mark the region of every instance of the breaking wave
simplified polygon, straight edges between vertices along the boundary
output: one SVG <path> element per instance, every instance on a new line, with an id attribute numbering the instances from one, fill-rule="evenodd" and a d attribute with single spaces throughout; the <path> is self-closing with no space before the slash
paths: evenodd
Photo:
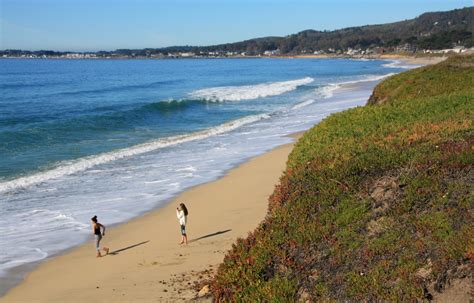
<path id="1" fill-rule="evenodd" d="M 87 157 L 61 163 L 56 167 L 47 171 L 33 174 L 29 176 L 22 177 L 9 181 L 0 183 L 0 192 L 5 192 L 12 191 L 23 188 L 49 180 L 73 174 L 90 169 L 95 166 L 128 157 L 153 151 L 162 148 L 196 140 L 202 139 L 234 130 L 244 125 L 256 122 L 263 119 L 267 119 L 272 116 L 268 114 L 261 114 L 246 117 L 228 122 L 205 130 L 195 132 L 190 134 L 180 135 L 164 138 L 137 145 L 131 147 Z"/>
<path id="2" fill-rule="evenodd" d="M 301 79 L 286 81 L 265 83 L 253 85 L 237 86 L 228 86 L 200 89 L 192 92 L 188 95 L 192 98 L 215 102 L 249 100 L 279 95 L 296 89 L 300 86 L 308 84 L 314 81 L 314 79 L 310 77 L 306 77 Z"/>
<path id="3" fill-rule="evenodd" d="M 394 75 L 396 73 L 388 73 L 390 74 L 380 75 L 369 75 L 364 77 L 364 78 L 357 80 L 334 83 L 331 83 L 322 87 L 321 87 L 316 90 L 319 95 L 324 99 L 331 98 L 336 90 L 337 90 L 346 85 L 354 84 L 362 82 L 366 82 L 377 81 L 390 76 Z"/>
<path id="4" fill-rule="evenodd" d="M 406 69 L 410 69 L 420 67 L 423 65 L 411 64 L 406 64 L 403 62 L 399 60 L 390 60 L 389 63 L 383 64 L 381 65 L 384 67 L 391 68 Z"/>

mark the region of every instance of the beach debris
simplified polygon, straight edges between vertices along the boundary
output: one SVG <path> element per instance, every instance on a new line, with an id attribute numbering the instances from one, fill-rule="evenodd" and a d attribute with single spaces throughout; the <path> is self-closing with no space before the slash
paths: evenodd
<path id="1" fill-rule="evenodd" d="M 204 285 L 198 293 L 198 297 L 202 297 L 206 296 L 210 293 L 210 289 L 209 285 Z"/>

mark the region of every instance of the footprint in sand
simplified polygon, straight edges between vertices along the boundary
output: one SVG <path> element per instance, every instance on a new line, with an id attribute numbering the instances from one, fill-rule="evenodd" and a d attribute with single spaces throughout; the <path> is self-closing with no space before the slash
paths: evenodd
<path id="1" fill-rule="evenodd" d="M 182 262 L 171 262 L 169 263 L 163 263 L 162 266 L 169 266 L 180 265 L 184 263 Z"/>

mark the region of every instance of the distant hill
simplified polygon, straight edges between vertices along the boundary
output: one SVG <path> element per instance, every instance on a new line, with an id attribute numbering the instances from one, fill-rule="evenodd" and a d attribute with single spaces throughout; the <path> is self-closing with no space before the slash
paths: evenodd
<path id="1" fill-rule="evenodd" d="M 246 52 L 250 54 L 256 54 L 278 49 L 283 54 L 294 54 L 307 52 L 312 53 L 319 50 L 327 52 L 352 48 L 384 47 L 389 49 L 409 43 L 418 49 L 438 49 L 449 48 L 456 44 L 472 47 L 473 43 L 472 33 L 474 26 L 473 22 L 474 16 L 474 6 L 445 12 L 435 12 L 425 13 L 414 19 L 385 24 L 360 26 L 331 31 L 306 30 L 286 37 L 270 37 L 254 39 L 238 42 L 191 49 L 197 52 L 202 51 Z"/>
<path id="2" fill-rule="evenodd" d="M 87 56 L 79 56 L 72 52 L 59 52 L 47 50 L 36 51 L 14 50 L 6 50 L 0 51 L 0 56 L 53 57 L 64 56 L 69 54 L 73 57 L 127 57 L 131 58 L 142 57 L 155 57 L 174 56 L 180 53 L 186 53 L 186 57 L 203 56 L 235 56 L 243 54 L 249 56 L 260 55 L 266 53 L 284 55 L 312 54 L 317 53 L 342 53 L 352 49 L 363 51 L 367 54 L 386 52 L 414 52 L 428 49 L 432 50 L 447 49 L 458 46 L 470 47 L 474 46 L 472 34 L 474 26 L 474 6 L 450 11 L 425 13 L 414 19 L 379 25 L 370 25 L 346 28 L 332 31 L 307 30 L 284 37 L 265 37 L 232 43 L 207 46 L 174 46 L 162 48 L 130 49 L 119 49 L 112 51 L 86 52 Z"/>

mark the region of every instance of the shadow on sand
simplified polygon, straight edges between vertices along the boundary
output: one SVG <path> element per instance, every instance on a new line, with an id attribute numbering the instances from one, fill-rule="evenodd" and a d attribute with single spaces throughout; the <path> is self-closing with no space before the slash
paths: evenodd
<path id="1" fill-rule="evenodd" d="M 129 249 L 131 249 L 138 246 L 145 244 L 149 242 L 149 240 L 145 241 L 123 248 L 110 252 L 109 251 L 109 255 L 115 255 L 119 254 L 119 253 Z"/>
<path id="2" fill-rule="evenodd" d="M 187 242 L 190 243 L 195 242 L 203 239 L 215 236 L 226 233 L 232 230 L 230 229 L 226 229 L 228 230 L 219 231 L 214 233 L 199 237 L 200 238 L 193 239 Z"/>

